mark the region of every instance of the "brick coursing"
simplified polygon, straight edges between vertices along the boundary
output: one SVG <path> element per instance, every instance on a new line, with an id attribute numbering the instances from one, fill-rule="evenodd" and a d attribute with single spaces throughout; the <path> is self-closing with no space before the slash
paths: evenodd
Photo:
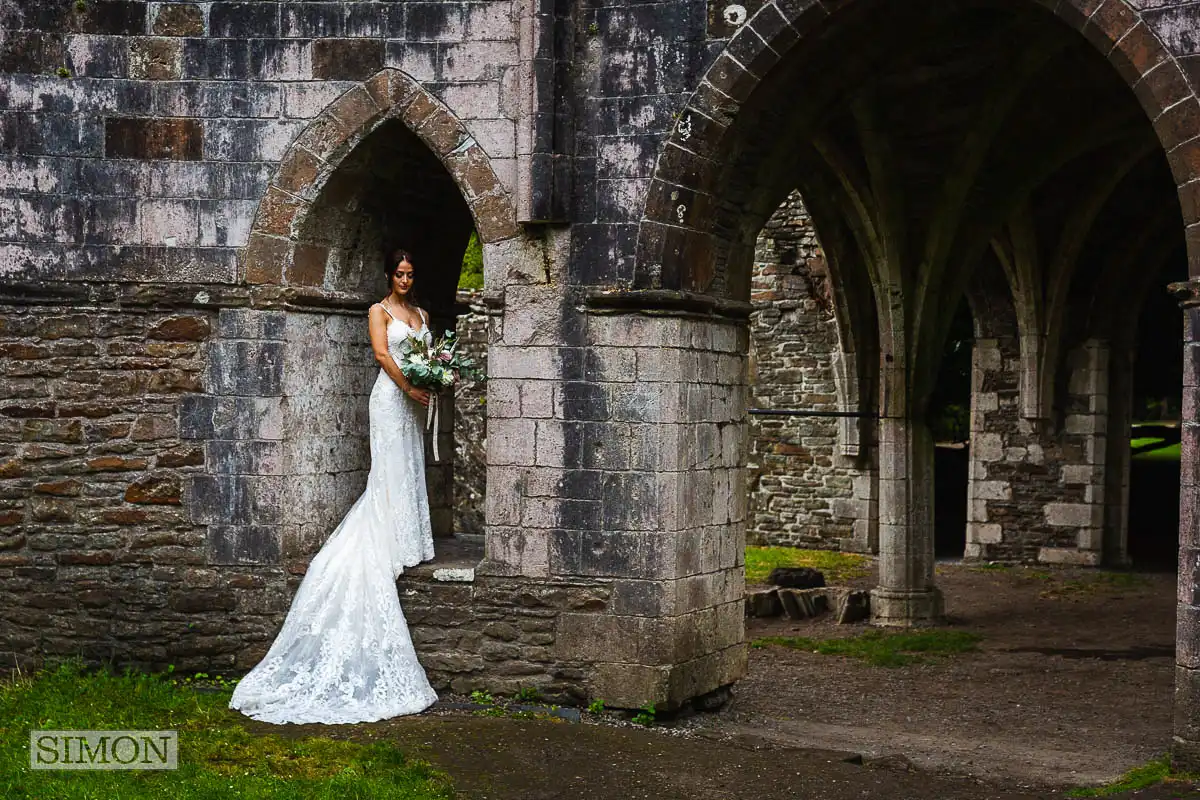
<path id="1" fill-rule="evenodd" d="M 207 530 L 192 520 L 186 485 L 205 469 L 205 450 L 180 430 L 180 408 L 186 396 L 204 389 L 211 341 L 217 329 L 217 314 L 200 311 L 162 311 L 73 305 L 0 306 L 0 326 L 5 338 L 0 353 L 0 579 L 5 609 L 3 663 L 28 665 L 43 656 L 81 655 L 94 660 L 113 658 L 160 668 L 203 669 L 233 667 L 245 646 L 271 634 L 287 601 L 282 570 L 264 572 L 214 566 L 209 560 Z"/>

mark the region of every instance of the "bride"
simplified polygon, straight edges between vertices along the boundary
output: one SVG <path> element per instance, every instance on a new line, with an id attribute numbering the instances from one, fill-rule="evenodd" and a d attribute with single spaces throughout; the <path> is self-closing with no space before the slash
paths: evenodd
<path id="1" fill-rule="evenodd" d="M 430 394 L 409 384 L 393 356 L 408 336 L 431 339 L 426 314 L 413 303 L 414 277 L 410 254 L 401 250 L 393 255 L 386 268 L 390 289 L 388 296 L 369 310 L 369 333 L 374 353 L 382 368 L 371 393 L 369 403 L 371 465 L 366 488 L 310 564 L 282 628 L 263 661 L 238 683 L 229 706 L 257 720 L 274 723 L 353 723 L 419 713 L 438 699 L 417 659 L 394 583 L 402 570 L 434 557 L 424 470 L 424 429 L 417 407 L 429 404 Z"/>

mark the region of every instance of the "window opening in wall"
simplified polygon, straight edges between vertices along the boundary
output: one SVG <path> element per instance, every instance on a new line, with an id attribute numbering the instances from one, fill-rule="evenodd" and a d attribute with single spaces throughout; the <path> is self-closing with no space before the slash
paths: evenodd
<path id="1" fill-rule="evenodd" d="M 479 299 L 461 298 L 458 287 L 464 280 L 472 286 L 482 281 L 482 259 L 472 213 L 453 177 L 428 147 L 398 119 L 379 124 L 339 165 L 326 182 L 298 232 L 293 277 L 375 301 L 385 293 L 384 259 L 399 247 L 412 253 L 417 277 L 416 300 L 427 312 L 434 335 L 456 328 L 461 317 L 472 315 Z M 484 388 L 463 386 L 456 389 L 453 408 L 442 405 L 437 435 L 440 459 L 433 459 L 432 435 L 427 435 L 426 478 L 438 563 L 469 550 L 476 562 L 483 556 L 482 536 L 464 540 L 456 524 L 455 495 L 459 480 L 454 441 L 455 419 L 463 401 L 478 404 Z M 361 368 L 357 406 L 351 409 L 334 404 L 324 416 L 353 418 L 353 424 L 342 425 L 342 447 L 358 469 L 344 481 L 345 486 L 327 506 L 330 519 L 337 518 L 365 478 L 367 455 L 360 431 L 364 431 L 365 399 L 376 371 L 372 363 Z M 330 357 L 335 369 L 351 370 L 343 363 L 358 365 L 365 342 L 365 315 L 350 324 Z M 314 550 L 332 527 L 327 519 L 314 527 L 305 549 Z M 478 333 L 469 329 L 466 337 L 473 346 L 486 340 L 486 323 Z M 310 404 L 295 403 L 298 415 L 310 415 Z M 482 487 L 483 467 L 478 468 L 477 483 Z M 305 430 L 304 420 L 297 418 L 296 430 Z M 482 406 L 471 410 L 481 416 Z"/>
<path id="2" fill-rule="evenodd" d="M 971 392 L 972 346 L 974 338 L 973 322 L 969 304 L 964 296 L 958 305 L 945 346 L 936 384 L 929 402 L 928 423 L 935 442 L 934 485 L 934 501 L 935 555 L 940 558 L 962 559 L 966 543 L 966 538 Z"/>

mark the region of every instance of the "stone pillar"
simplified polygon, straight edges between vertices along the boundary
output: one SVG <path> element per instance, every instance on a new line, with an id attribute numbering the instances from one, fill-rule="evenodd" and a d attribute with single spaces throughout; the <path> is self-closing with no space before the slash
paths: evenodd
<path id="1" fill-rule="evenodd" d="M 489 344 L 485 560 L 475 570 L 474 601 L 515 606 L 511 617 L 537 626 L 539 652 L 524 658 L 553 665 L 554 680 L 571 681 L 588 698 L 603 700 L 609 707 L 669 709 L 733 683 L 745 673 L 744 610 L 746 351 L 748 343 L 744 317 L 692 319 L 693 312 L 667 306 L 642 309 L 660 296 L 597 291 L 593 297 L 566 286 L 560 275 L 532 273 L 527 264 L 564 266 L 567 240 L 551 233 L 546 241 L 519 241 L 506 246 L 512 253 L 485 253 L 486 274 L 507 282 L 489 293 L 493 307 Z M 496 647 L 495 659 L 511 648 Z"/>
<path id="2" fill-rule="evenodd" d="M 1105 505 L 1105 462 L 1107 451 L 1109 374 L 1109 347 L 1106 341 L 1090 339 L 1067 355 L 1068 379 L 1067 405 L 1063 431 L 1066 446 L 1061 474 L 1062 500 L 1045 503 L 1045 519 L 1053 534 L 1055 529 L 1066 531 L 1070 538 L 1048 542 L 1039 549 L 1037 557 L 1040 562 L 1095 566 L 1100 564 L 1103 554 Z"/>
<path id="3" fill-rule="evenodd" d="M 583 487 L 566 487 L 562 403 L 564 399 L 563 354 L 558 344 L 557 315 L 559 304 L 556 291 L 548 287 L 515 285 L 507 287 L 503 314 L 498 307 L 489 319 L 488 346 L 486 473 L 486 558 L 478 571 L 484 574 L 514 576 L 540 580 L 549 578 L 552 572 L 549 553 L 551 535 L 562 522 L 559 495 L 580 514 L 592 509 L 580 500 Z"/>
<path id="4" fill-rule="evenodd" d="M 328 385 L 324 358 L 313 359 L 307 381 L 285 366 L 295 363 L 302 328 L 324 347 L 323 315 L 290 315 L 281 311 L 222 309 L 209 349 L 204 384 L 206 393 L 184 396 L 180 406 L 180 437 L 204 445 L 204 470 L 188 475 L 185 482 L 186 505 L 191 522 L 207 527 L 209 565 L 269 565 L 306 560 L 321 544 L 299 510 L 316 508 L 319 517 L 338 494 L 331 481 L 323 486 L 299 473 L 304 469 L 301 450 L 315 459 L 321 449 L 309 445 L 328 431 L 313 428 L 332 407 L 322 409 L 322 396 Z M 288 426 L 306 416 L 301 409 L 311 410 L 309 427 Z M 352 470 L 355 459 L 351 456 L 340 463 Z M 324 416 L 325 426 L 333 427 L 334 420 Z"/>
<path id="5" fill-rule="evenodd" d="M 1182 297 L 1185 316 L 1182 421 L 1181 485 L 1180 493 L 1180 536 L 1177 601 L 1176 678 L 1172 759 L 1177 768 L 1188 771 L 1200 770 L 1200 281 L 1191 281 L 1185 284 L 1174 284 L 1172 288 Z"/>
<path id="6" fill-rule="evenodd" d="M 560 616 L 557 631 L 559 655 L 594 661 L 593 693 L 613 706 L 634 707 L 653 702 L 667 708 L 733 683 L 745 673 L 744 599 L 746 385 L 745 376 L 746 327 L 739 320 L 712 321 L 596 309 L 585 320 L 590 351 L 582 375 L 587 381 L 564 383 L 563 431 L 563 481 L 579 499 L 565 503 L 550 542 L 550 571 L 559 576 L 603 575 L 611 580 L 612 602 L 607 614 L 600 617 L 583 609 Z"/>
<path id="7" fill-rule="evenodd" d="M 886 626 L 906 626 L 935 623 L 942 617 L 943 603 L 940 591 L 934 584 L 934 556 L 933 494 L 934 442 L 925 420 L 888 416 L 880 421 L 879 531 L 880 535 L 879 568 L 879 585 L 872 593 L 871 606 L 873 623 Z"/>
<path id="8" fill-rule="evenodd" d="M 990 557 L 990 548 L 1001 543 L 1005 537 L 1001 520 L 1008 516 L 1008 509 L 993 508 L 994 503 L 1011 500 L 1013 492 L 1007 471 L 992 468 L 1004 461 L 1005 447 L 1003 430 L 1015 420 L 1018 393 L 1011 369 L 1006 369 L 1006 351 L 1010 365 L 1015 354 L 1015 342 L 993 338 L 977 338 L 973 344 L 968 491 L 968 509 L 964 558 L 981 559 Z"/>

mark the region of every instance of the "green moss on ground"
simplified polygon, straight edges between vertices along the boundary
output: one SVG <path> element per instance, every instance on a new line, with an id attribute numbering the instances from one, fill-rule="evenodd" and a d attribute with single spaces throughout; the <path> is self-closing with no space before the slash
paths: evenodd
<path id="1" fill-rule="evenodd" d="M 823 550 L 811 550 L 783 547 L 748 546 L 745 551 L 745 579 L 747 584 L 764 583 L 773 568 L 780 567 L 810 567 L 822 571 L 828 585 L 834 585 L 865 576 L 869 573 L 870 560 L 862 555 Z"/>
<path id="2" fill-rule="evenodd" d="M 1186 784 L 1188 788 L 1194 788 L 1193 784 L 1200 779 L 1200 775 L 1172 772 L 1169 755 L 1164 755 L 1143 765 L 1131 769 L 1114 782 L 1100 787 L 1083 787 L 1070 790 L 1066 793 L 1068 797 L 1102 797 L 1140 790 L 1160 784 L 1170 784 L 1175 783 Z M 1186 796 L 1194 796 L 1190 791 Z"/>

